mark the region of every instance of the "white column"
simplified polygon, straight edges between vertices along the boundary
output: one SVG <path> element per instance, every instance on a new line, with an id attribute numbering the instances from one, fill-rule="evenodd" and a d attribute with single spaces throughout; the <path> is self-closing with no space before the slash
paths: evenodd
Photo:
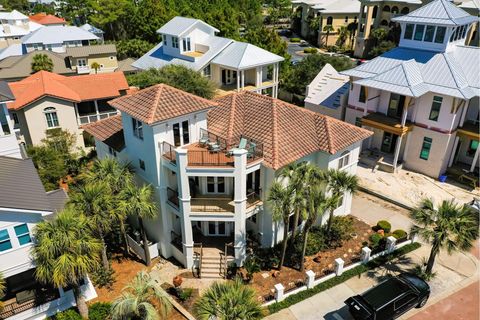
<path id="1" fill-rule="evenodd" d="M 263 81 L 263 67 L 260 66 L 259 69 L 259 75 L 258 82 L 258 86 L 261 86 Z"/>
<path id="2" fill-rule="evenodd" d="M 78 107 L 77 103 L 74 103 L 74 108 L 77 119 L 77 124 L 80 126 L 81 125 L 79 112 L 78 111 Z"/>
<path id="3" fill-rule="evenodd" d="M 365 263 L 369 262 L 371 254 L 371 249 L 368 247 L 364 247 L 362 248 L 361 259 L 362 263 Z"/>
<path id="4" fill-rule="evenodd" d="M 237 73 L 237 92 L 241 91 L 240 90 L 240 79 L 241 77 L 239 73 Z"/>
<path id="5" fill-rule="evenodd" d="M 390 253 L 394 251 L 395 250 L 396 238 L 392 236 L 388 236 L 390 237 L 387 237 L 387 241 L 386 246 L 387 252 Z"/>
<path id="6" fill-rule="evenodd" d="M 278 283 L 274 285 L 275 291 L 275 298 L 276 302 L 279 302 L 283 300 L 284 298 L 284 286 L 280 283 Z"/>
<path id="7" fill-rule="evenodd" d="M 240 70 L 241 76 L 241 89 L 243 90 L 245 86 L 245 77 L 244 70 L 242 70 L 241 72 Z"/>
<path id="8" fill-rule="evenodd" d="M 401 121 L 401 126 L 403 127 L 405 126 L 408 112 L 408 107 L 407 103 L 408 103 L 410 99 L 406 98 L 405 103 L 403 109 L 403 111 Z"/>
<path id="9" fill-rule="evenodd" d="M 315 272 L 311 270 L 307 270 L 309 271 L 306 271 L 307 284 L 306 285 L 308 289 L 312 288 L 314 287 L 315 273 Z"/>
<path id="10" fill-rule="evenodd" d="M 96 111 L 97 121 L 100 120 L 100 113 L 99 113 L 97 100 L 94 100 L 95 110 Z"/>
<path id="11" fill-rule="evenodd" d="M 258 87 L 260 86 L 260 67 L 256 67 L 255 72 L 256 70 L 255 86 Z"/>
<path id="12" fill-rule="evenodd" d="M 464 123 L 466 116 L 470 103 L 471 100 L 469 100 L 469 101 L 465 103 L 463 108 L 465 108 L 462 111 L 462 115 L 460 120 L 459 127 L 461 127 L 465 124 Z"/>
<path id="13" fill-rule="evenodd" d="M 456 135 L 452 151 L 450 155 L 450 158 L 448 163 L 448 167 L 451 167 L 453 164 L 455 156 L 455 152 L 457 148 L 460 138 L 457 136 Z"/>
<path id="14" fill-rule="evenodd" d="M 190 194 L 188 177 L 186 173 L 187 161 L 188 161 L 187 154 L 188 149 L 178 148 L 176 150 L 176 159 L 178 170 L 177 175 L 179 204 L 181 229 L 182 229 L 182 235 L 183 251 L 186 261 L 185 268 L 191 268 L 193 265 L 193 240 L 192 227 L 190 217 L 190 202 L 191 198 Z"/>
<path id="15" fill-rule="evenodd" d="M 479 158 L 479 154 L 480 148 L 477 148 L 477 149 L 474 156 L 470 169 L 470 172 L 473 172 L 477 163 Z"/>
<path id="16" fill-rule="evenodd" d="M 397 162 L 398 162 L 399 154 L 401 148 L 402 136 L 399 136 L 397 139 L 395 149 L 393 164 L 394 168 L 394 173 L 396 172 Z"/>
<path id="17" fill-rule="evenodd" d="M 167 168 L 160 163 L 165 160 L 160 156 L 160 159 L 158 167 L 159 173 L 159 185 L 158 189 L 160 202 L 160 212 L 162 219 L 161 223 L 162 227 L 162 231 L 163 235 L 159 237 L 160 239 L 160 249 L 163 256 L 167 258 L 172 255 L 171 250 L 171 232 L 173 228 L 170 217 L 170 213 L 167 209 L 167 181 L 166 172 Z M 159 155 L 161 155 L 163 151 L 161 147 L 161 143 L 158 143 L 157 148 Z"/>
<path id="18" fill-rule="evenodd" d="M 344 260 L 340 258 L 336 258 L 338 259 L 335 259 L 335 272 L 337 276 L 339 276 L 343 273 L 344 261 Z"/>
<path id="19" fill-rule="evenodd" d="M 234 204 L 235 208 L 234 237 L 235 237 L 234 242 L 235 258 L 237 266 L 241 266 L 245 258 L 246 252 L 246 175 L 247 153 L 245 149 L 237 149 L 233 151 L 235 169 L 234 170 Z"/>

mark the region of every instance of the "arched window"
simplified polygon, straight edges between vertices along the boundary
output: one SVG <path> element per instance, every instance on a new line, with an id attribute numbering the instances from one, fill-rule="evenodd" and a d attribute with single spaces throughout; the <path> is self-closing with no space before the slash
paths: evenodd
<path id="1" fill-rule="evenodd" d="M 384 12 L 390 12 L 390 7 L 387 5 L 385 5 L 382 10 Z"/>
<path id="2" fill-rule="evenodd" d="M 333 23 L 333 17 L 329 16 L 328 18 L 327 16 L 326 24 L 328 25 L 332 25 Z"/>
<path id="3" fill-rule="evenodd" d="M 397 6 L 393 6 L 391 10 L 391 13 L 396 14 L 400 13 L 399 12 L 399 10 Z"/>
<path id="4" fill-rule="evenodd" d="M 382 20 L 380 24 L 380 25 L 384 26 L 388 26 L 388 21 L 386 20 Z"/>
<path id="5" fill-rule="evenodd" d="M 405 15 L 409 13 L 409 8 L 408 7 L 404 7 L 403 9 L 402 7 L 401 14 Z"/>
<path id="6" fill-rule="evenodd" d="M 350 151 L 344 151 L 341 155 L 338 161 L 338 169 L 341 169 L 345 167 L 349 164 L 349 159 Z"/>
<path id="7" fill-rule="evenodd" d="M 48 128 L 54 128 L 59 126 L 59 123 L 57 113 L 55 108 L 53 107 L 48 107 L 44 109 L 44 112 Z"/>

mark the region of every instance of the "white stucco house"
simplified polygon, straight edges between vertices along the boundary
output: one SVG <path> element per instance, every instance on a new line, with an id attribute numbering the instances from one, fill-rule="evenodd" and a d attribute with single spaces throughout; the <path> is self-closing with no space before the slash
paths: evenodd
<path id="1" fill-rule="evenodd" d="M 159 212 L 159 218 L 146 224 L 150 241 L 158 244 L 158 249 L 163 257 L 174 257 L 186 267 L 190 268 L 198 263 L 201 252 L 198 246 L 224 248 L 225 244 L 232 242 L 233 256 L 239 266 L 245 258 L 247 241 L 255 241 L 261 246 L 270 247 L 281 241 L 283 234 L 283 225 L 273 221 L 269 206 L 265 202 L 269 188 L 281 168 L 295 161 L 306 161 L 314 163 L 323 169 L 336 168 L 355 173 L 361 142 L 371 135 L 369 131 L 273 98 L 246 91 L 230 94 L 210 101 L 161 84 L 110 101 L 111 106 L 120 111 L 121 115 L 86 125 L 84 129 L 95 137 L 97 154 L 101 158 L 113 156 L 132 165 L 141 182 L 151 184 L 155 189 Z M 352 196 L 345 193 L 342 204 L 336 209 L 335 214 L 350 214 Z"/>
<path id="2" fill-rule="evenodd" d="M 151 68 L 160 68 L 169 64 L 180 64 L 201 72 L 220 86 L 221 92 L 247 90 L 269 95 L 276 97 L 278 92 L 279 64 L 284 58 L 251 44 L 237 41 L 215 35 L 219 30 L 201 20 L 182 17 L 174 17 L 157 31 L 162 37 L 162 41 L 134 63 L 132 65 L 137 68 L 143 70 Z"/>
<path id="3" fill-rule="evenodd" d="M 14 126 L 14 121 L 10 117 L 7 106 L 7 103 L 14 101 L 15 99 L 14 95 L 6 82 L 0 80 L 0 156 L 6 156 L 18 158 L 22 158 L 22 156 L 15 131 Z"/>
<path id="4" fill-rule="evenodd" d="M 35 22 L 29 20 L 28 16 L 27 16 L 16 10 L 9 12 L 0 12 L 0 49 L 5 48 L 13 44 L 19 44 L 23 36 L 27 35 L 36 30 L 43 27 L 42 25 Z"/>

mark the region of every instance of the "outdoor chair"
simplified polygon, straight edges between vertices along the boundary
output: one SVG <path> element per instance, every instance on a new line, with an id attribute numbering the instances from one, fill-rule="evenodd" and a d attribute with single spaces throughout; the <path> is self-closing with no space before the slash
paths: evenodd
<path id="1" fill-rule="evenodd" d="M 219 152 L 221 148 L 220 149 L 220 145 L 217 140 L 216 142 L 209 142 L 207 143 L 208 147 L 208 148 L 210 151 L 211 152 Z"/>
<path id="2" fill-rule="evenodd" d="M 248 143 L 247 139 L 243 138 L 241 138 L 241 139 L 238 146 L 236 148 L 232 148 L 227 151 L 226 155 L 228 156 L 232 156 L 235 149 L 246 149 L 247 143 Z"/>
<path id="3" fill-rule="evenodd" d="M 199 140 L 199 145 L 204 147 L 206 145 L 209 143 L 209 139 L 208 136 L 202 135 L 202 136 Z"/>
<path id="4" fill-rule="evenodd" d="M 255 154 L 256 147 L 256 143 L 252 142 L 250 142 L 247 155 L 247 158 L 254 158 Z"/>

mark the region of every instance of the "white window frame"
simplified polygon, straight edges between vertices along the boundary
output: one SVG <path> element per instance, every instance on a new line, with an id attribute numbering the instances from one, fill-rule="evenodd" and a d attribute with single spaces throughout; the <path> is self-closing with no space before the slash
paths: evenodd
<path id="1" fill-rule="evenodd" d="M 132 118 L 132 122 L 133 134 L 134 136 L 141 140 L 144 140 L 143 129 L 143 123 L 140 121 L 134 118 Z"/>
<path id="2" fill-rule="evenodd" d="M 47 125 L 47 128 L 51 129 L 52 128 L 57 128 L 61 125 L 59 125 L 59 120 L 58 116 L 57 111 L 54 107 L 48 107 L 43 110 L 45 117 Z M 52 125 L 51 126 L 49 122 L 51 122 Z"/>
<path id="3" fill-rule="evenodd" d="M 14 233 L 17 239 L 17 241 L 20 247 L 21 247 L 33 244 L 33 239 L 31 231 L 27 223 L 24 223 L 16 225 L 13 228 Z M 27 229 L 28 232 L 21 234 L 17 234 L 15 228 L 20 226 L 24 225 L 25 225 Z M 24 236 L 29 234 L 30 240 L 29 242 L 24 244 L 20 244 L 20 237 Z"/>
<path id="4" fill-rule="evenodd" d="M 350 151 L 344 151 L 338 159 L 338 165 L 337 167 L 339 170 L 344 168 L 348 166 L 350 163 Z"/>
<path id="5" fill-rule="evenodd" d="M 164 34 L 162 36 L 163 46 L 168 46 L 168 36 Z"/>
<path id="6" fill-rule="evenodd" d="M 205 177 L 205 193 L 208 194 L 226 194 L 227 192 L 227 181 L 226 177 L 220 177 L 216 176 L 212 177 L 213 176 L 209 176 Z M 218 184 L 219 179 L 217 178 L 223 178 L 224 190 L 223 192 L 219 192 L 218 189 L 219 182 Z M 208 184 L 209 186 L 208 180 L 209 178 L 213 178 L 213 181 L 214 191 L 208 191 Z"/>
<path id="7" fill-rule="evenodd" d="M 118 156 L 117 155 L 117 152 L 110 146 L 108 146 L 108 148 L 109 154 L 113 156 L 114 157 Z"/>
<path id="8" fill-rule="evenodd" d="M 11 248 L 1 251 L 0 250 L 0 254 L 7 252 L 11 251 L 10 250 L 14 249 L 14 246 L 12 242 L 12 238 L 10 233 L 8 229 L 9 228 L 2 228 L 4 229 L 0 229 L 0 231 L 6 231 L 7 233 L 8 238 L 4 240 L 1 240 L 1 243 L 9 242 L 11 247 Z"/>
<path id="9" fill-rule="evenodd" d="M 175 48 L 179 48 L 178 37 L 173 37 L 172 35 L 172 47 Z"/>
<path id="10" fill-rule="evenodd" d="M 85 58 L 78 58 L 77 61 L 77 67 L 86 67 L 87 65 L 87 59 Z"/>
<path id="11" fill-rule="evenodd" d="M 192 51 L 191 48 L 191 41 L 190 37 L 186 37 L 182 39 L 182 46 L 183 52 L 188 52 Z"/>

